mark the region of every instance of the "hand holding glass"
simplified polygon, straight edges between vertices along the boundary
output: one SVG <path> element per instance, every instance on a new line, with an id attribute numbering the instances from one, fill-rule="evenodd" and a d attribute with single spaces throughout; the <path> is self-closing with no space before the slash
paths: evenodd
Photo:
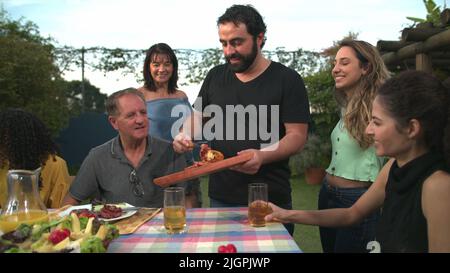
<path id="1" fill-rule="evenodd" d="M 265 222 L 264 217 L 270 213 L 271 209 L 268 204 L 268 185 L 264 183 L 253 183 L 249 184 L 248 191 L 248 217 L 250 225 L 256 227 L 264 227 L 266 223 Z"/>

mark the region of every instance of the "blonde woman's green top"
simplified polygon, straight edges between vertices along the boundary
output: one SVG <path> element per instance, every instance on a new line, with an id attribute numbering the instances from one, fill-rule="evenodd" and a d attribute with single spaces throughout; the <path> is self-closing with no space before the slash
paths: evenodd
<path id="1" fill-rule="evenodd" d="M 357 142 L 348 132 L 345 128 L 341 118 L 337 124 L 331 134 L 332 152 L 332 158 L 329 166 L 326 171 L 331 175 L 340 177 L 351 180 L 370 182 L 374 182 L 379 172 L 385 163 L 387 158 L 376 156 L 374 147 L 372 146 L 366 149 L 362 149 Z"/>

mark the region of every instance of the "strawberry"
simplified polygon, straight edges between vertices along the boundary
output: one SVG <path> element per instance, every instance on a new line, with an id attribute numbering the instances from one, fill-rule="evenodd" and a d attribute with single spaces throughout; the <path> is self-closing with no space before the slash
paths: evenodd
<path id="1" fill-rule="evenodd" d="M 66 238 L 70 236 L 70 230 L 66 229 L 58 229 L 53 231 L 52 231 L 48 238 L 49 241 L 54 245 L 55 245 L 60 242 Z"/>
<path id="2" fill-rule="evenodd" d="M 234 244 L 229 244 L 225 247 L 228 249 L 228 253 L 237 253 L 237 250 Z"/>
<path id="3" fill-rule="evenodd" d="M 218 253 L 237 253 L 237 250 L 234 244 L 228 244 L 226 245 L 222 245 L 218 247 Z"/>
<path id="4" fill-rule="evenodd" d="M 228 251 L 229 250 L 225 247 L 227 246 L 222 245 L 218 247 L 218 253 L 227 253 Z"/>

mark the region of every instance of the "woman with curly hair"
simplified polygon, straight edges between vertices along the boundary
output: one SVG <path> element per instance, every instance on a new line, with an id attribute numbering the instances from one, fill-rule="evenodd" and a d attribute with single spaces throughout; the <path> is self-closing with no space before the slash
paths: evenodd
<path id="1" fill-rule="evenodd" d="M 389 77 L 389 73 L 375 47 L 365 41 L 346 39 L 340 42 L 338 51 L 335 57 L 332 75 L 335 80 L 335 97 L 341 109 L 341 118 L 331 134 L 332 152 L 332 159 L 319 195 L 319 209 L 339 208 L 350 207 L 365 193 L 375 180 L 385 161 L 382 157 L 377 157 L 374 147 L 370 147 L 373 142 L 372 138 L 364 133 L 371 118 L 372 103 L 380 87 Z M 320 234 L 323 252 L 366 252 L 366 243 L 375 237 L 375 226 L 379 213 L 375 212 L 358 225 L 342 228 L 320 228 Z"/>
<path id="2" fill-rule="evenodd" d="M 42 121 L 32 114 L 20 109 L 7 109 L 0 112 L 0 206 L 2 206 L 6 200 L 7 196 L 7 184 L 6 179 L 8 170 L 17 169 L 34 170 L 42 166 L 39 182 L 41 199 L 48 208 L 58 208 L 60 205 L 70 185 L 70 181 L 67 166 L 65 161 L 57 155 L 58 150 L 56 144 L 52 139 L 49 131 Z"/>

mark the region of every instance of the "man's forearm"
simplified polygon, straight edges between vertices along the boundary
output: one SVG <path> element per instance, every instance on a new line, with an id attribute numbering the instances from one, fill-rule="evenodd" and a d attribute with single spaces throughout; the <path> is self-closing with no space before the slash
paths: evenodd
<path id="1" fill-rule="evenodd" d="M 69 192 L 67 192 L 67 193 L 61 205 L 61 206 L 68 205 L 78 205 L 80 202 L 76 199 L 71 196 Z"/>
<path id="2" fill-rule="evenodd" d="M 266 164 L 272 162 L 281 160 L 286 158 L 301 151 L 306 143 L 306 136 L 299 133 L 288 133 L 278 142 L 271 145 L 262 149 L 261 150 L 263 158 L 263 164 Z"/>

